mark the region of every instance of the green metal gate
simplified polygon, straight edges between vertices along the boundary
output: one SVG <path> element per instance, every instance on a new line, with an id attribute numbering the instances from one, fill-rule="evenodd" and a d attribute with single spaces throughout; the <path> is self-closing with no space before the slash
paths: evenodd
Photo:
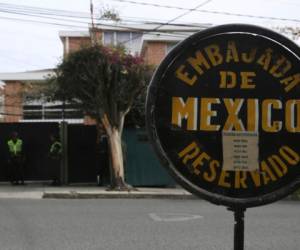
<path id="1" fill-rule="evenodd" d="M 123 139 L 126 144 L 124 151 L 125 156 L 126 154 L 125 165 L 125 176 L 127 183 L 128 183 L 134 186 L 175 186 L 175 183 L 164 168 L 161 165 L 155 154 L 155 153 L 151 147 L 146 131 L 143 129 L 128 129 L 128 128 L 124 130 Z"/>

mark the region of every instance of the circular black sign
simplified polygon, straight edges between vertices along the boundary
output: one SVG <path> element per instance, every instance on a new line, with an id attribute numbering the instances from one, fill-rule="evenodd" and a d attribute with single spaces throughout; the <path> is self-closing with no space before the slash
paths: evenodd
<path id="1" fill-rule="evenodd" d="M 190 191 L 214 203 L 229 206 L 241 206 L 248 207 L 266 204 L 281 199 L 299 187 L 300 160 L 300 48 L 290 40 L 270 30 L 250 25 L 241 25 L 237 24 L 214 27 L 193 35 L 176 46 L 167 56 L 158 68 L 149 87 L 147 99 L 147 124 L 150 137 L 160 158 L 180 184 Z"/>

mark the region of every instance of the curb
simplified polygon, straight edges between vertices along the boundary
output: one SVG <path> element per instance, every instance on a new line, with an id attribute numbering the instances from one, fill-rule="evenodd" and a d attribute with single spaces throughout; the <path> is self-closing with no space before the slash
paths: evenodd
<path id="1" fill-rule="evenodd" d="M 132 193 L 128 192 L 122 193 L 116 192 L 118 193 L 79 193 L 75 192 L 65 193 L 49 193 L 45 192 L 42 196 L 43 199 L 121 199 L 174 199 L 182 200 L 191 199 L 197 199 L 197 197 L 191 194 L 163 194 L 143 193 Z"/>
<path id="2" fill-rule="evenodd" d="M 85 193 L 73 191 L 69 192 L 62 193 L 48 192 L 44 192 L 41 198 L 44 199 L 169 199 L 186 200 L 201 199 L 190 193 L 185 194 L 165 193 L 146 193 L 140 192 L 142 193 L 134 192 L 120 192 L 94 193 Z M 286 201 L 300 201 L 300 195 L 296 194 L 292 194 L 281 200 Z"/>
<path id="3" fill-rule="evenodd" d="M 292 194 L 290 195 L 283 199 L 283 200 L 292 201 L 300 201 L 300 195 L 298 194 Z"/>

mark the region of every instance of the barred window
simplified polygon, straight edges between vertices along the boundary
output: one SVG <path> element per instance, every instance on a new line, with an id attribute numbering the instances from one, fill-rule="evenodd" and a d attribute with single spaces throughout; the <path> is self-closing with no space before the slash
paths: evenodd
<path id="1" fill-rule="evenodd" d="M 78 120 L 78 122 L 82 122 L 81 121 L 84 117 L 84 115 L 82 111 L 78 109 L 75 105 L 67 104 L 63 105 L 62 103 L 56 102 L 57 103 L 31 104 L 27 104 L 23 105 L 23 119 L 24 121 L 28 120 L 36 121 L 34 120 L 51 121 L 57 121 L 66 119 L 67 120 Z"/>

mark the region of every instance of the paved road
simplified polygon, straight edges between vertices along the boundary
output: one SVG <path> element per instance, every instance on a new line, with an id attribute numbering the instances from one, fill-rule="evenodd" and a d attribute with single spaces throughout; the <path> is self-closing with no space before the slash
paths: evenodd
<path id="1" fill-rule="evenodd" d="M 0 199 L 0 250 L 7 250 L 84 250 L 97 250 L 101 249 L 110 250 L 201 250 L 232 250 L 233 224 L 232 214 L 223 207 L 214 206 L 204 201 L 190 200 L 128 200 L 124 199 L 74 200 L 40 200 Z M 248 209 L 246 216 L 246 250 L 300 250 L 300 202 L 281 202 L 263 207 Z"/>

